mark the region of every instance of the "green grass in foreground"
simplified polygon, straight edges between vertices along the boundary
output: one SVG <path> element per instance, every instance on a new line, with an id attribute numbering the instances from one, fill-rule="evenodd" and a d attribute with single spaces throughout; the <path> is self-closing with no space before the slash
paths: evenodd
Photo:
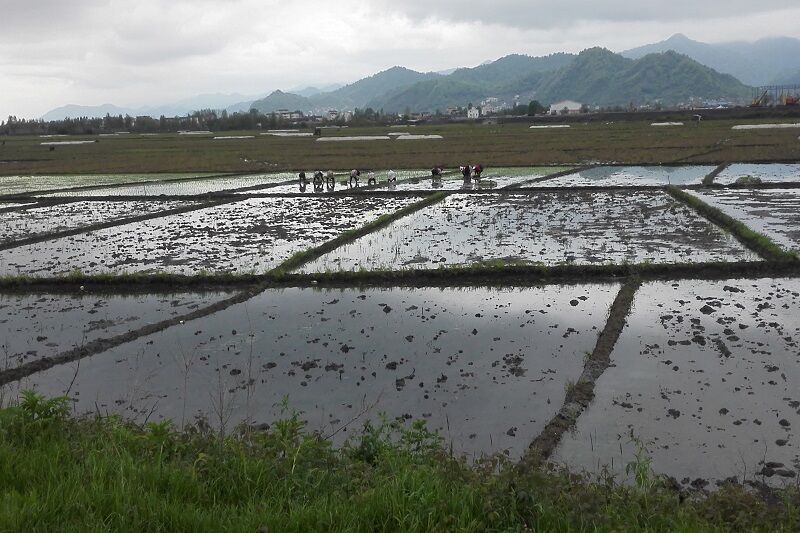
<path id="1" fill-rule="evenodd" d="M 242 432 L 230 437 L 196 430 L 177 434 L 168 423 L 133 426 L 115 418 L 69 419 L 66 399 L 49 400 L 24 392 L 19 406 L 0 410 L 0 531 L 174 531 L 445 531 L 743 531 L 797 531 L 800 527 L 800 499 L 795 491 L 782 493 L 782 503 L 771 505 L 737 487 L 726 487 L 707 497 L 689 497 L 667 489 L 649 473 L 646 460 L 635 465 L 637 487 L 589 483 L 580 477 L 538 470 L 523 470 L 498 459 L 472 466 L 445 453 L 438 438 L 418 423 L 392 433 L 386 428 L 366 428 L 354 443 L 335 451 L 327 442 L 306 432 L 295 415 L 273 425 L 268 431 Z"/>

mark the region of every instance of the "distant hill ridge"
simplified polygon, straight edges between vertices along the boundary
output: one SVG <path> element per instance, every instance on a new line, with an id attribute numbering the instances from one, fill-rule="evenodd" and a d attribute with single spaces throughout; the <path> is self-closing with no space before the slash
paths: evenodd
<path id="1" fill-rule="evenodd" d="M 108 104 L 100 106 L 65 106 L 47 113 L 43 119 L 52 120 L 66 117 L 118 115 L 181 115 L 199 109 L 225 109 L 229 112 L 247 111 L 253 108 L 265 113 L 283 109 L 320 113 L 330 109 L 345 110 L 370 107 L 390 112 L 443 110 L 447 107 L 479 102 L 488 97 L 496 97 L 511 103 L 515 97 L 523 104 L 534 98 L 546 105 L 565 98 L 602 106 L 659 101 L 666 105 L 684 102 L 690 97 L 744 101 L 751 94 L 746 86 L 771 83 L 800 83 L 800 40 L 789 38 L 763 39 L 754 43 L 706 44 L 677 33 L 669 39 L 616 54 L 603 48 L 591 48 L 579 54 L 557 53 L 541 57 L 514 54 L 474 67 L 424 73 L 396 66 L 344 86 L 298 89 L 301 94 L 277 90 L 260 98 L 241 95 L 203 95 L 164 106 L 132 109 Z"/>

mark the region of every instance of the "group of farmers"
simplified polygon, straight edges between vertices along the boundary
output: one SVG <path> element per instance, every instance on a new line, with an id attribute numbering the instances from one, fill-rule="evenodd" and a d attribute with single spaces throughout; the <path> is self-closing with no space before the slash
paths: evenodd
<path id="1" fill-rule="evenodd" d="M 333 171 L 322 172 L 318 170 L 313 173 L 312 183 L 315 192 L 321 192 L 325 189 L 334 190 L 336 182 Z M 465 186 L 471 186 L 473 180 L 479 184 L 483 170 L 482 164 L 472 165 L 468 164 L 459 167 Z M 443 166 L 436 166 L 431 171 L 431 183 L 433 188 L 442 188 Z M 348 184 L 350 188 L 359 187 L 360 183 L 361 171 L 357 169 L 350 170 Z M 391 169 L 388 173 L 387 184 L 390 189 L 395 189 L 397 184 L 397 173 Z M 301 192 L 305 192 L 309 181 L 304 171 L 298 174 Z M 374 171 L 367 171 L 367 186 L 374 186 L 378 184 Z"/>

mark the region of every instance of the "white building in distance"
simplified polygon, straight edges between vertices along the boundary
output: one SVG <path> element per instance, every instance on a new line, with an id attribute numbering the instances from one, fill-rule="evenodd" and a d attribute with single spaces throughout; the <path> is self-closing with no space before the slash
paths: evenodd
<path id="1" fill-rule="evenodd" d="M 576 114 L 580 113 L 583 106 L 581 103 L 570 100 L 564 100 L 551 105 L 549 112 L 553 115 L 557 114 L 561 114 L 565 108 L 568 110 L 568 114 Z"/>
<path id="2" fill-rule="evenodd" d="M 479 108 L 477 106 L 467 110 L 467 118 L 470 119 L 476 119 L 480 118 L 481 113 Z"/>

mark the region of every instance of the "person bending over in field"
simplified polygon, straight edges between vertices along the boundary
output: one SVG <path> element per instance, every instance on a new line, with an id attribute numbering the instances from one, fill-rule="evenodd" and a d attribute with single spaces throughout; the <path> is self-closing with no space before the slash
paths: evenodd
<path id="1" fill-rule="evenodd" d="M 476 180 L 480 180 L 481 178 L 481 174 L 484 170 L 481 164 L 479 163 L 473 167 L 473 170 L 474 176 Z"/>
<path id="2" fill-rule="evenodd" d="M 351 188 L 354 187 L 358 187 L 359 183 L 360 171 L 356 169 L 354 169 L 350 171 L 350 176 L 349 185 Z"/>
<path id="3" fill-rule="evenodd" d="M 460 167 L 464 182 L 467 183 L 471 182 L 471 168 L 469 164 L 468 164 L 461 167 Z"/>
<path id="4" fill-rule="evenodd" d="M 390 189 L 395 189 L 396 187 L 397 178 L 396 177 L 396 173 L 392 170 L 391 169 L 388 173 L 388 178 L 387 182 Z"/>
<path id="5" fill-rule="evenodd" d="M 442 171 L 441 167 L 437 166 L 431 170 L 432 187 L 437 188 L 442 187 Z"/>
<path id="6" fill-rule="evenodd" d="M 367 175 L 368 177 L 368 186 L 372 186 L 377 185 L 377 182 L 375 174 L 373 171 L 369 171 Z"/>

